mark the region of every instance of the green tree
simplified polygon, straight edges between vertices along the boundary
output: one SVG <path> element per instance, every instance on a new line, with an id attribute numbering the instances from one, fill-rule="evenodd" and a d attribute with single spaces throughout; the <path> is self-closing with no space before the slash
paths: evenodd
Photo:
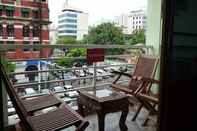
<path id="1" fill-rule="evenodd" d="M 61 58 L 63 59 L 56 60 L 56 63 L 60 66 L 66 67 L 67 68 L 72 67 L 74 60 L 71 58 Z"/>
<path id="2" fill-rule="evenodd" d="M 77 43 L 76 39 L 72 37 L 63 36 L 58 38 L 56 43 L 59 44 L 76 44 Z"/>
<path id="3" fill-rule="evenodd" d="M 143 29 L 141 30 L 136 30 L 135 33 L 129 41 L 129 43 L 133 45 L 136 44 L 141 43 L 145 44 L 145 39 L 146 41 L 145 37 L 145 33 Z"/>
<path id="4" fill-rule="evenodd" d="M 89 33 L 82 41 L 82 43 L 96 44 L 109 45 L 115 45 L 115 44 L 119 45 L 124 44 L 124 36 L 122 32 L 121 28 L 115 26 L 115 24 L 111 23 L 103 23 L 95 27 L 90 27 Z M 124 51 L 124 49 L 107 49 L 106 52 L 106 54 L 122 54 Z"/>
<path id="5" fill-rule="evenodd" d="M 112 23 L 103 23 L 95 27 L 90 27 L 89 34 L 83 39 L 85 39 L 84 41 L 89 43 L 92 44 L 104 44 L 102 45 L 107 44 L 123 44 L 124 42 L 124 36 L 122 32 L 121 28 L 117 27 Z"/>
<path id="6" fill-rule="evenodd" d="M 75 49 L 70 49 L 66 56 L 71 57 L 76 57 L 85 56 L 86 54 L 86 49 L 82 48 L 73 48 Z"/>

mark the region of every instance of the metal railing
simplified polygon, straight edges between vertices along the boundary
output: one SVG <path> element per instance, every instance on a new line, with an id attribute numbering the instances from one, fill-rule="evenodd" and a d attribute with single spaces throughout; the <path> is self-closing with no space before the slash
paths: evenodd
<path id="1" fill-rule="evenodd" d="M 151 46 L 141 46 L 121 45 L 94 45 L 90 44 L 86 45 L 77 45 L 79 44 L 73 45 L 18 45 L 20 44 L 11 45 L 7 44 L 9 45 L 0 45 L 0 51 L 3 52 L 4 52 L 10 49 L 25 48 L 29 49 L 34 48 L 39 50 L 45 48 L 53 49 L 60 48 L 58 49 L 63 49 L 68 48 L 66 49 L 73 48 L 87 48 L 85 49 L 94 48 L 100 48 L 109 49 L 113 48 L 132 49 L 139 50 L 146 53 L 146 54 L 150 54 L 151 51 L 152 53 L 153 47 Z M 51 69 L 34 71 L 26 71 L 9 73 L 9 76 L 19 75 L 23 74 L 36 73 L 52 72 L 56 71 L 58 72 L 76 70 L 82 70 L 86 69 L 93 68 L 92 66 L 86 67 L 66 68 L 59 66 L 54 64 L 55 69 Z M 18 87 L 25 86 L 25 87 L 35 85 L 41 85 L 49 83 L 56 83 L 61 82 L 78 80 L 87 79 L 94 79 L 94 76 L 87 76 L 85 77 L 81 77 L 70 79 L 69 79 L 49 80 L 40 82 L 30 82 L 23 84 L 15 84 L 14 87 Z M 63 93 L 73 91 L 84 88 L 90 88 L 94 85 L 89 85 L 91 86 L 81 86 L 70 89 L 63 91 L 58 91 L 54 92 L 55 94 L 58 93 Z M 62 57 L 50 57 L 46 58 L 34 58 L 30 60 L 32 60 L 52 61 L 60 59 L 62 59 Z M 23 96 L 20 98 L 29 98 L 36 97 L 48 94 L 46 93 L 39 93 L 39 94 L 27 96 Z M 109 55 L 104 58 L 108 58 L 125 57 L 129 57 L 129 55 Z M 98 66 L 97 69 L 99 68 L 103 68 L 117 66 L 127 66 L 131 64 L 119 64 L 121 65 Z M 10 59 L 7 61 L 13 62 L 15 62 L 26 61 L 30 59 Z M 108 86 L 112 83 L 108 82 L 105 82 L 103 83 L 95 85 L 98 87 L 103 86 Z M 85 57 L 66 57 L 64 58 L 81 59 L 85 59 Z M 120 83 L 128 82 L 128 80 L 122 80 L 124 81 L 120 81 Z M 100 75 L 96 77 L 103 77 L 107 75 L 105 75 Z M 11 113 L 12 115 L 14 114 L 12 113 Z"/>

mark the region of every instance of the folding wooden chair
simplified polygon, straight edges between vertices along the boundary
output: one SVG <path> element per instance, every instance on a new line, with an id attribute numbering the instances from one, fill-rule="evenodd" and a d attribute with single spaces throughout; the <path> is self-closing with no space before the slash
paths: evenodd
<path id="1" fill-rule="evenodd" d="M 149 83 L 143 83 L 142 79 L 144 78 L 142 77 L 150 78 L 154 78 L 154 77 L 156 70 L 159 59 L 156 57 L 142 55 L 138 57 L 138 60 L 136 66 L 135 66 L 133 74 L 130 74 L 122 72 L 115 71 L 114 73 L 118 74 L 117 78 L 115 80 L 110 86 L 116 90 L 124 92 L 127 94 L 131 95 L 129 96 L 134 96 L 136 99 L 135 94 L 136 96 L 137 92 L 141 91 L 141 93 L 148 92 L 150 89 L 151 84 Z M 125 76 L 130 78 L 130 81 L 128 85 L 122 85 L 117 83 L 121 76 Z M 137 111 L 133 118 L 132 117 L 132 121 L 136 121 L 135 120 L 139 112 Z M 139 107 L 142 108 L 142 105 Z"/>
<path id="2" fill-rule="evenodd" d="M 0 64 L 1 68 L 0 71 L 1 75 L 1 79 L 3 82 L 5 86 L 9 96 L 18 115 L 21 121 L 20 122 L 21 126 L 24 131 L 51 131 L 60 130 L 74 125 L 75 127 L 76 125 L 76 131 L 84 131 L 89 124 L 88 122 L 83 119 L 80 115 L 68 106 L 66 105 L 53 111 L 52 111 L 42 114 L 35 116 L 30 116 L 28 112 L 25 107 L 25 105 L 17 95 L 7 75 L 2 63 Z"/>

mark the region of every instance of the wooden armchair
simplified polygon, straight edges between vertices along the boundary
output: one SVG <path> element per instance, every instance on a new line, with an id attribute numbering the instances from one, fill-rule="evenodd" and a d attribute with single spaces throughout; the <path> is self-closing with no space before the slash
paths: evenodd
<path id="1" fill-rule="evenodd" d="M 55 109 L 57 110 L 52 111 L 42 114 L 35 116 L 30 116 L 28 110 L 24 107 L 26 106 L 17 95 L 5 71 L 5 69 L 1 62 L 0 67 L 1 79 L 3 82 L 6 88 L 8 94 L 19 117 L 20 119 L 20 123 L 23 131 L 51 131 L 60 130 L 69 127 L 73 125 L 76 126 L 76 131 L 84 131 L 89 124 L 89 123 L 82 118 L 79 114 L 69 107 L 70 106 L 65 105 L 60 108 Z M 39 98 L 40 97 L 36 98 L 39 99 Z M 37 101 L 38 103 L 40 102 L 38 101 Z"/>
<path id="2" fill-rule="evenodd" d="M 158 109 L 157 107 L 159 103 L 159 93 L 154 94 L 150 92 L 142 92 L 143 89 L 141 89 L 136 95 L 136 96 L 141 104 L 141 106 L 139 107 L 137 112 L 139 113 L 142 107 L 144 107 L 149 110 L 149 114 L 147 118 L 145 120 L 143 124 L 144 127 L 147 123 L 150 118 L 151 120 L 151 117 L 150 116 L 159 114 L 158 113 Z M 148 83 L 152 85 L 152 84 L 156 84 L 159 85 L 159 81 L 154 79 L 148 78 L 144 78 L 142 79 L 143 83 L 144 84 Z"/>
<path id="3" fill-rule="evenodd" d="M 148 56 L 142 55 L 138 57 L 138 60 L 136 66 L 135 66 L 133 74 L 123 73 L 125 72 L 119 72 L 115 71 L 114 73 L 118 74 L 117 78 L 115 80 L 110 86 L 116 90 L 124 92 L 127 94 L 130 94 L 128 95 L 133 96 L 138 99 L 139 98 L 135 97 L 136 95 L 139 91 L 142 93 L 148 92 L 150 89 L 151 83 L 143 83 L 143 78 L 154 78 L 154 77 L 156 70 L 159 58 Z M 127 86 L 119 84 L 117 84 L 118 80 L 122 77 L 120 76 L 125 76 L 130 78 L 130 81 L 128 85 Z M 138 110 L 132 119 L 132 121 L 136 121 L 135 120 L 139 112 Z M 142 108 L 142 106 L 139 107 Z"/>

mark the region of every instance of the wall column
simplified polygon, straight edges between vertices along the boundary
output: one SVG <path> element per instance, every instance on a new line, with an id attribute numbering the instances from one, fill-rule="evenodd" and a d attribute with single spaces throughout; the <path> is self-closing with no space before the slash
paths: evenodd
<path id="1" fill-rule="evenodd" d="M 161 38 L 162 32 L 162 21 L 161 10 L 162 0 L 148 0 L 147 17 L 147 24 L 146 41 L 146 45 L 151 46 L 153 46 L 153 52 L 150 53 L 154 55 L 159 55 L 160 53 Z"/>

